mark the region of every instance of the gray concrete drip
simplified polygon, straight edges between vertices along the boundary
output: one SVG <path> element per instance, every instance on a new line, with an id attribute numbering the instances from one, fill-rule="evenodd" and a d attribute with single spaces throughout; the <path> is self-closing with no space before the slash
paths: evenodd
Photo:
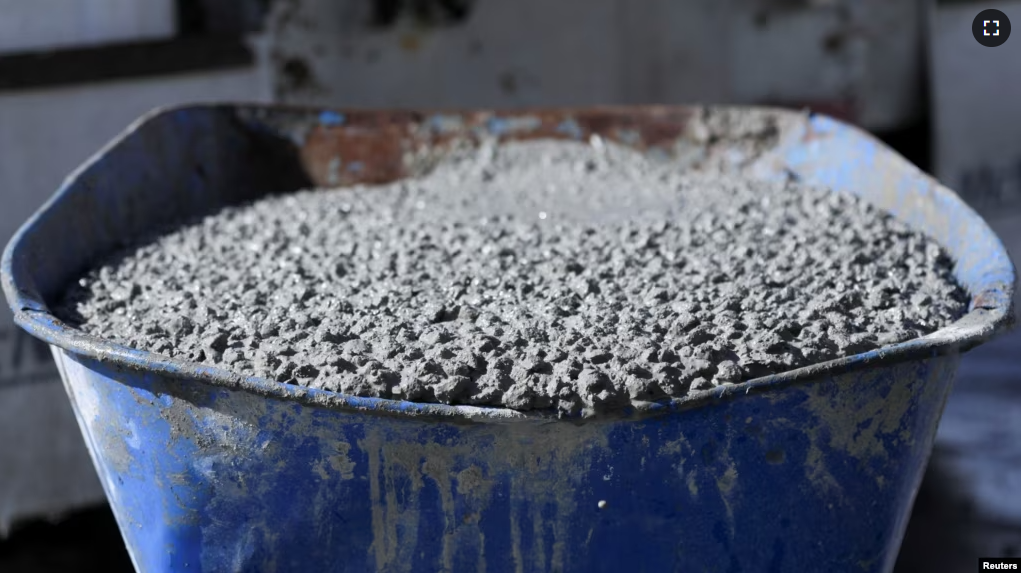
<path id="1" fill-rule="evenodd" d="M 794 183 L 768 183 L 721 173 L 686 173 L 613 144 L 536 141 L 460 151 L 426 175 L 388 185 L 300 192 L 227 209 L 113 257 L 72 285 L 56 312 L 82 330 L 132 347 L 280 381 L 364 396 L 586 414 L 672 397 L 854 354 L 927 334 L 957 319 L 966 309 L 966 295 L 952 279 L 951 262 L 935 242 L 854 197 Z"/>

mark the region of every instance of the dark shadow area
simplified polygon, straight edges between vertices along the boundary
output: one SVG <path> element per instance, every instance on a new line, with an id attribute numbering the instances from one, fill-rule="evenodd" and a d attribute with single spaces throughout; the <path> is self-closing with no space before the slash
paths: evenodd
<path id="1" fill-rule="evenodd" d="M 963 573 L 975 571 L 978 557 L 1019 557 L 1019 527 L 1008 524 L 998 523 L 984 517 L 969 499 L 962 495 L 963 484 L 946 465 L 944 451 L 937 449 L 932 457 L 916 500 L 911 519 L 893 573 L 930 573 L 938 571 L 945 573 Z"/>
<path id="2" fill-rule="evenodd" d="M 270 9 L 270 0 L 176 0 L 176 19 L 179 36 L 227 36 L 236 37 L 263 30 L 265 18 Z"/>
<path id="3" fill-rule="evenodd" d="M 55 522 L 33 522 L 17 527 L 8 538 L 0 540 L 0 572 L 13 573 L 133 573 L 134 569 L 123 543 L 113 515 L 108 507 L 101 506 L 74 512 Z"/>
<path id="4" fill-rule="evenodd" d="M 418 23 L 433 26 L 458 24 L 464 22 L 471 13 L 474 0 L 372 0 L 370 26 L 379 29 L 385 29 L 394 26 L 403 15 L 408 14 Z"/>
<path id="5" fill-rule="evenodd" d="M 887 131 L 874 134 L 884 143 L 923 171 L 931 172 L 931 131 L 928 121 L 919 121 L 900 129 Z"/>

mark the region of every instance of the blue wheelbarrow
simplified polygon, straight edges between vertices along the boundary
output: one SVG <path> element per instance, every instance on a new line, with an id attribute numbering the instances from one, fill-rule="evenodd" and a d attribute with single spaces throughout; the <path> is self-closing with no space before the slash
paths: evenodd
<path id="1" fill-rule="evenodd" d="M 889 571 L 892 567 L 961 353 L 1009 327 L 1015 272 L 1003 247 L 985 223 L 953 194 L 865 133 L 823 116 L 766 109 L 744 110 L 758 127 L 720 120 L 735 110 L 679 107 L 452 113 L 314 111 L 294 108 L 222 105 L 163 110 L 143 118 L 78 170 L 11 240 L 2 259 L 3 287 L 18 324 L 50 346 L 133 562 L 139 571 L 614 572 Z M 415 174 L 416 157 L 436 157 L 457 144 L 487 137 L 587 139 L 596 135 L 693 168 L 719 163 L 763 179 L 793 177 L 857 194 L 938 240 L 953 256 L 955 276 L 971 297 L 967 314 L 955 323 L 922 338 L 661 404 L 589 419 L 558 419 L 548 414 L 360 398 L 254 378 L 127 348 L 67 327 L 47 307 L 80 272 L 149 229 L 264 195 L 319 185 L 385 182 Z"/>

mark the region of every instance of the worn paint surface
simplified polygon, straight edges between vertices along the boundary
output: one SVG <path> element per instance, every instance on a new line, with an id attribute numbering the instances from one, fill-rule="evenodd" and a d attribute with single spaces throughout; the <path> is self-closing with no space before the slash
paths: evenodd
<path id="1" fill-rule="evenodd" d="M 147 376 L 60 353 L 59 358 L 73 399 L 131 551 L 142 570 L 302 570 L 315 563 L 317 570 L 406 572 L 419 571 L 803 571 L 810 563 L 827 563 L 828 570 L 881 570 L 891 564 L 957 361 L 955 356 L 908 362 L 892 368 L 825 378 L 816 383 L 792 385 L 774 392 L 714 400 L 702 407 L 662 416 L 579 424 L 541 421 L 450 423 L 302 406 L 199 383 Z"/>
<path id="2" fill-rule="evenodd" d="M 383 571 L 886 571 L 890 570 L 961 350 L 983 342 L 1008 324 L 1015 271 L 991 230 L 955 196 L 859 131 L 823 117 L 760 110 L 737 124 L 724 110 L 661 108 L 491 113 L 327 112 L 281 108 L 224 106 L 173 110 L 148 117 L 81 169 L 10 243 L 2 262 L 4 289 L 20 326 L 49 343 L 131 554 L 139 570 Z M 794 177 L 855 192 L 937 238 L 956 259 L 956 277 L 974 297 L 967 317 L 919 340 L 615 415 L 579 421 L 498 409 L 419 404 L 352 397 L 251 378 L 121 347 L 67 328 L 48 313 L 46 301 L 91 260 L 151 227 L 231 203 L 321 182 L 382 182 L 415 173 L 450 148 L 490 138 L 596 137 L 623 142 L 689 168 L 726 165 L 763 177 Z"/>

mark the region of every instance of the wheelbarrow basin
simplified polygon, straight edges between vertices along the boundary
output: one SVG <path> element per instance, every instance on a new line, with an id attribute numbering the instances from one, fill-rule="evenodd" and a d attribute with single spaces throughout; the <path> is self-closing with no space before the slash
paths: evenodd
<path id="1" fill-rule="evenodd" d="M 961 352 L 989 339 L 1009 323 L 1014 270 L 1003 247 L 985 223 L 953 194 L 867 134 L 821 115 L 747 108 L 776 127 L 766 147 L 728 124 L 709 134 L 700 118 L 727 110 L 663 107 L 449 113 L 315 110 L 274 106 L 208 105 L 157 111 L 141 119 L 69 177 L 57 193 L 12 239 L 2 261 L 4 291 L 20 326 L 48 342 L 133 562 L 140 571 L 585 571 L 887 571 L 891 570 Z M 586 139 L 595 135 L 682 163 L 724 161 L 756 178 L 795 178 L 857 194 L 942 243 L 955 261 L 955 276 L 972 298 L 967 315 L 952 325 L 920 339 L 643 408 L 588 419 L 558 419 L 550 414 L 360 398 L 254 378 L 128 348 L 70 328 L 48 310 L 70 280 L 103 257 L 151 229 L 266 195 L 321 185 L 386 182 L 412 175 L 409 153 L 441 154 L 454 143 L 489 137 Z"/>

